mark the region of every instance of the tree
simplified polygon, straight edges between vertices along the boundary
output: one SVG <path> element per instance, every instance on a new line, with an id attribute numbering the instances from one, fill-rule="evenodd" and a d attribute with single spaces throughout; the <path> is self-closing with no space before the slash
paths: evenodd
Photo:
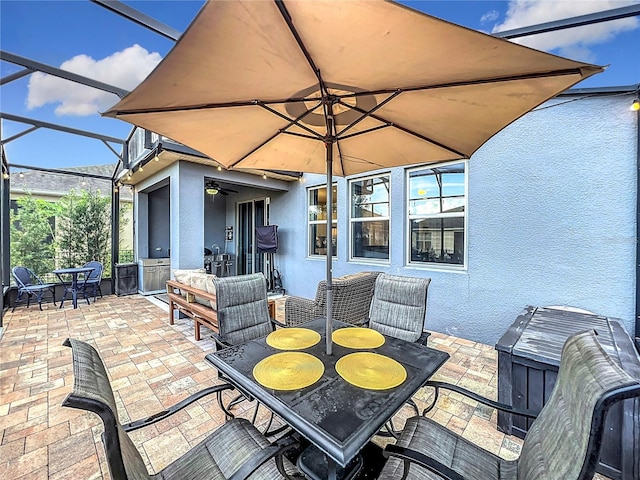
<path id="1" fill-rule="evenodd" d="M 10 212 L 10 261 L 12 266 L 24 266 L 33 270 L 36 274 L 40 275 L 50 272 L 55 266 L 54 226 L 56 211 L 56 205 L 43 200 L 35 199 L 28 191 L 25 196 L 17 200 L 18 210 Z"/>
<path id="2" fill-rule="evenodd" d="M 99 191 L 88 191 L 84 190 L 79 192 L 72 190 L 60 201 L 59 225 L 57 229 L 57 247 L 64 267 L 82 265 L 88 261 L 95 260 L 104 263 L 106 272 L 110 267 L 110 231 L 111 227 L 110 198 L 101 195 Z"/>

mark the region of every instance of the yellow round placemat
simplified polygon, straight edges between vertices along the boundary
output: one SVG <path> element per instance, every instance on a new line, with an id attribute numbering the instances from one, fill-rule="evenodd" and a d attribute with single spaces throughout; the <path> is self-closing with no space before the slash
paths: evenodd
<path id="1" fill-rule="evenodd" d="M 335 368 L 338 374 L 346 381 L 358 387 L 373 390 L 384 390 L 396 387 L 404 382 L 407 377 L 406 369 L 397 361 L 382 355 L 370 352 L 357 352 L 345 356 L 339 359 L 336 363 Z"/>
<path id="2" fill-rule="evenodd" d="M 254 378 L 264 387 L 276 390 L 294 390 L 303 388 L 313 384 L 321 378 L 324 372 L 324 365 L 319 359 L 307 353 L 301 352 L 280 352 L 265 358 L 256 364 L 253 371 Z"/>
<path id="3" fill-rule="evenodd" d="M 266 339 L 267 344 L 274 348 L 282 350 L 298 350 L 308 348 L 316 344 L 320 341 L 321 337 L 318 332 L 305 328 L 298 328 L 292 327 L 279 329 L 269 334 Z"/>
<path id="4" fill-rule="evenodd" d="M 346 327 L 334 331 L 332 335 L 333 342 L 344 347 L 357 349 L 370 348 L 376 348 L 382 346 L 385 342 L 384 336 L 378 332 L 370 328 L 354 327 Z"/>

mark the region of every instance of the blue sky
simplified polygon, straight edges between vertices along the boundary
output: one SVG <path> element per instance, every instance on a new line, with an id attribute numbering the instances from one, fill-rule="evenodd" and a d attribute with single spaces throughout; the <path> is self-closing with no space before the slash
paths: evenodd
<path id="1" fill-rule="evenodd" d="M 130 90 L 136 86 L 172 47 L 173 42 L 86 0 L 0 0 L 0 49 L 42 63 L 61 68 Z M 0 107 L 3 112 L 121 138 L 126 137 L 132 128 L 122 121 L 100 117 L 99 113 L 117 102 L 116 96 L 41 74 L 33 74 L 1 86 Z M 640 17 L 518 39 L 519 43 L 577 60 L 608 66 L 606 71 L 579 84 L 583 87 L 632 85 L 640 82 Z M 489 33 L 625 6 L 640 0 L 588 0 L 430 1 L 401 1 L 406 5 L 452 22 Z M 41 128 L 4 146 L 10 163 L 54 168 L 117 162 L 115 155 L 100 141 Z M 125 3 L 181 32 L 185 30 L 203 4 L 201 0 L 125 1 Z M 27 129 L 27 125 L 2 120 L 2 139 L 7 138 Z M 23 68 L 7 62 L 0 62 L 0 76 L 5 77 Z"/>

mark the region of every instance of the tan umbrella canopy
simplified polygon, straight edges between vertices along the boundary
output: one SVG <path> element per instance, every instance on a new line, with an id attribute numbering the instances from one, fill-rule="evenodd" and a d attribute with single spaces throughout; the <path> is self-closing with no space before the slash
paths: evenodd
<path id="1" fill-rule="evenodd" d="M 602 68 L 537 51 L 438 19 L 392 2 L 367 0 L 241 1 L 208 1 L 180 40 L 146 80 L 105 114 L 154 131 L 202 152 L 227 168 L 270 169 L 327 174 L 327 205 L 331 206 L 331 181 L 333 174 L 345 176 L 388 167 L 470 157 L 483 143 L 520 116 Z M 327 353 L 331 353 L 331 242 L 327 242 Z M 328 207 L 327 232 L 331 231 L 331 211 Z"/>

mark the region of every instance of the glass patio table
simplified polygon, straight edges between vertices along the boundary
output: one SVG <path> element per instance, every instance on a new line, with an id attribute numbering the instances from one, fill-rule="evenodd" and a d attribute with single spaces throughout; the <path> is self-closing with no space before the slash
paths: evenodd
<path id="1" fill-rule="evenodd" d="M 54 270 L 51 272 L 57 275 L 64 288 L 64 293 L 60 303 L 60 307 L 61 309 L 66 298 L 67 293 L 71 293 L 73 308 L 76 309 L 77 307 L 78 279 L 78 274 L 85 274 L 84 282 L 86 283 L 86 281 L 89 275 L 94 269 L 93 267 L 79 267 L 75 268 L 66 268 Z M 65 275 L 71 275 L 72 279 L 71 283 L 65 282 L 62 277 Z M 89 303 L 88 296 L 87 298 L 87 303 Z"/>
<path id="2" fill-rule="evenodd" d="M 310 354 L 320 360 L 324 366 L 324 372 L 318 381 L 307 387 L 294 390 L 279 390 L 263 387 L 254 377 L 253 370 L 258 362 L 283 351 L 270 346 L 264 337 L 206 355 L 205 359 L 218 369 L 230 383 L 250 398 L 254 398 L 279 416 L 325 455 L 327 460 L 327 478 L 332 479 L 336 477 L 336 466 L 345 467 L 365 446 L 380 429 L 432 375 L 449 358 L 449 354 L 426 346 L 385 336 L 383 345 L 376 348 L 362 349 L 348 348 L 335 344 L 332 355 L 326 355 L 324 339 L 325 319 L 320 318 L 298 326 L 314 330 L 320 334 L 321 339 L 317 344 L 299 351 Z M 336 362 L 344 356 L 356 352 L 372 352 L 392 359 L 400 363 L 406 371 L 406 378 L 398 387 L 382 390 L 373 390 L 358 387 L 344 380 L 336 371 Z M 343 328 L 355 328 L 351 325 L 334 321 L 333 331 Z"/>

